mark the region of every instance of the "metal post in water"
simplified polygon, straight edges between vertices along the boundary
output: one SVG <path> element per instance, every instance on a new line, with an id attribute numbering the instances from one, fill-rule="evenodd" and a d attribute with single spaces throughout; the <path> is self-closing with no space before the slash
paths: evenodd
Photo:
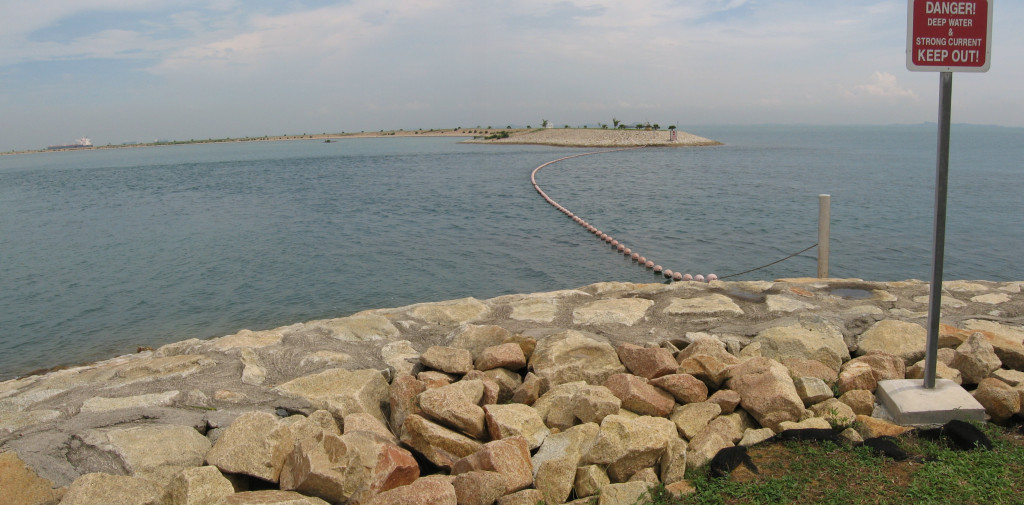
<path id="1" fill-rule="evenodd" d="M 925 365 L 923 387 L 932 390 L 935 386 L 936 367 L 940 316 L 944 252 L 949 150 L 952 80 L 953 72 L 940 72 L 940 102 L 938 124 L 938 140 L 935 194 L 935 209 L 933 243 L 933 263 L 931 275 Z"/>
<path id="2" fill-rule="evenodd" d="M 819 194 L 819 201 L 818 243 L 817 249 L 818 255 L 817 278 L 827 278 L 829 274 L 829 248 L 830 226 L 830 195 L 826 194 Z"/>

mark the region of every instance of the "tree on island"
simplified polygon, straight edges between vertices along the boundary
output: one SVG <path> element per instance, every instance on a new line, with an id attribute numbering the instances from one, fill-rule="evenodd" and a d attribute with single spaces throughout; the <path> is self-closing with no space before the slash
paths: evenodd
<path id="1" fill-rule="evenodd" d="M 542 119 L 542 128 L 547 128 L 548 122 L 548 120 L 546 119 Z"/>
<path id="2" fill-rule="evenodd" d="M 670 130 L 675 130 L 677 128 L 676 125 L 671 125 L 667 128 Z"/>
<path id="3" fill-rule="evenodd" d="M 618 119 L 614 118 L 612 120 L 614 129 L 615 128 L 618 128 L 620 123 L 620 122 Z"/>

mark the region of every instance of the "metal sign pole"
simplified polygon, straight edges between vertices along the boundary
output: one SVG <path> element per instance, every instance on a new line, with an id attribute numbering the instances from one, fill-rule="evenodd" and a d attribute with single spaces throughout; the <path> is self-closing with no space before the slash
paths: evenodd
<path id="1" fill-rule="evenodd" d="M 927 338 L 923 387 L 932 390 L 935 386 L 936 366 L 940 317 L 944 254 L 949 148 L 952 83 L 953 72 L 940 72 L 940 97 L 938 125 L 938 145 L 935 192 L 935 208 L 933 242 L 933 263 L 931 275 L 928 320 L 928 333 Z"/>

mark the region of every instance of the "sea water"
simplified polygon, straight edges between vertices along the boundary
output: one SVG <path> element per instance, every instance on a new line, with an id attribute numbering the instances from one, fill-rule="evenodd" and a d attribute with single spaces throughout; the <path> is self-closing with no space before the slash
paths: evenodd
<path id="1" fill-rule="evenodd" d="M 192 337 L 204 338 L 345 315 L 361 310 L 464 297 L 487 298 L 504 294 L 573 288 L 599 281 L 665 282 L 614 251 L 545 203 L 530 186 L 529 173 L 541 163 L 588 150 L 557 147 L 461 144 L 454 138 L 413 137 L 188 145 L 0 156 L 0 381 L 37 368 L 85 362 Z M 658 148 L 604 153 L 561 161 L 538 172 L 538 183 L 556 201 L 641 254 L 674 271 L 725 276 L 770 263 L 816 243 L 819 194 L 831 194 L 831 276 L 879 280 L 928 279 L 931 263 L 936 145 L 935 124 L 907 126 L 694 126 L 681 129 L 724 142 L 722 146 L 678 149 Z M 954 125 L 951 150 L 945 279 L 1023 280 L 1024 217 L 1024 129 Z M 732 279 L 766 279 L 816 275 L 816 251 L 812 249 L 800 256 Z"/>

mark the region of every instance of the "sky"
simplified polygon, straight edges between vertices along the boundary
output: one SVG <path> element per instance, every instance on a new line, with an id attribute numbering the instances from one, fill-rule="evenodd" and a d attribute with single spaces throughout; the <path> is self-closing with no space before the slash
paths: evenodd
<path id="1" fill-rule="evenodd" d="M 489 126 L 539 126 L 544 118 L 556 125 L 651 122 L 663 125 L 776 124 L 899 124 L 937 121 L 939 73 L 906 70 L 907 0 L 384 0 L 175 0 L 0 0 L 0 151 L 35 149 L 88 136 L 96 144 L 291 134 Z M 953 122 L 1024 127 L 1024 1 L 1001 0 L 994 8 L 991 69 L 986 73 L 956 73 L 953 84 Z"/>

